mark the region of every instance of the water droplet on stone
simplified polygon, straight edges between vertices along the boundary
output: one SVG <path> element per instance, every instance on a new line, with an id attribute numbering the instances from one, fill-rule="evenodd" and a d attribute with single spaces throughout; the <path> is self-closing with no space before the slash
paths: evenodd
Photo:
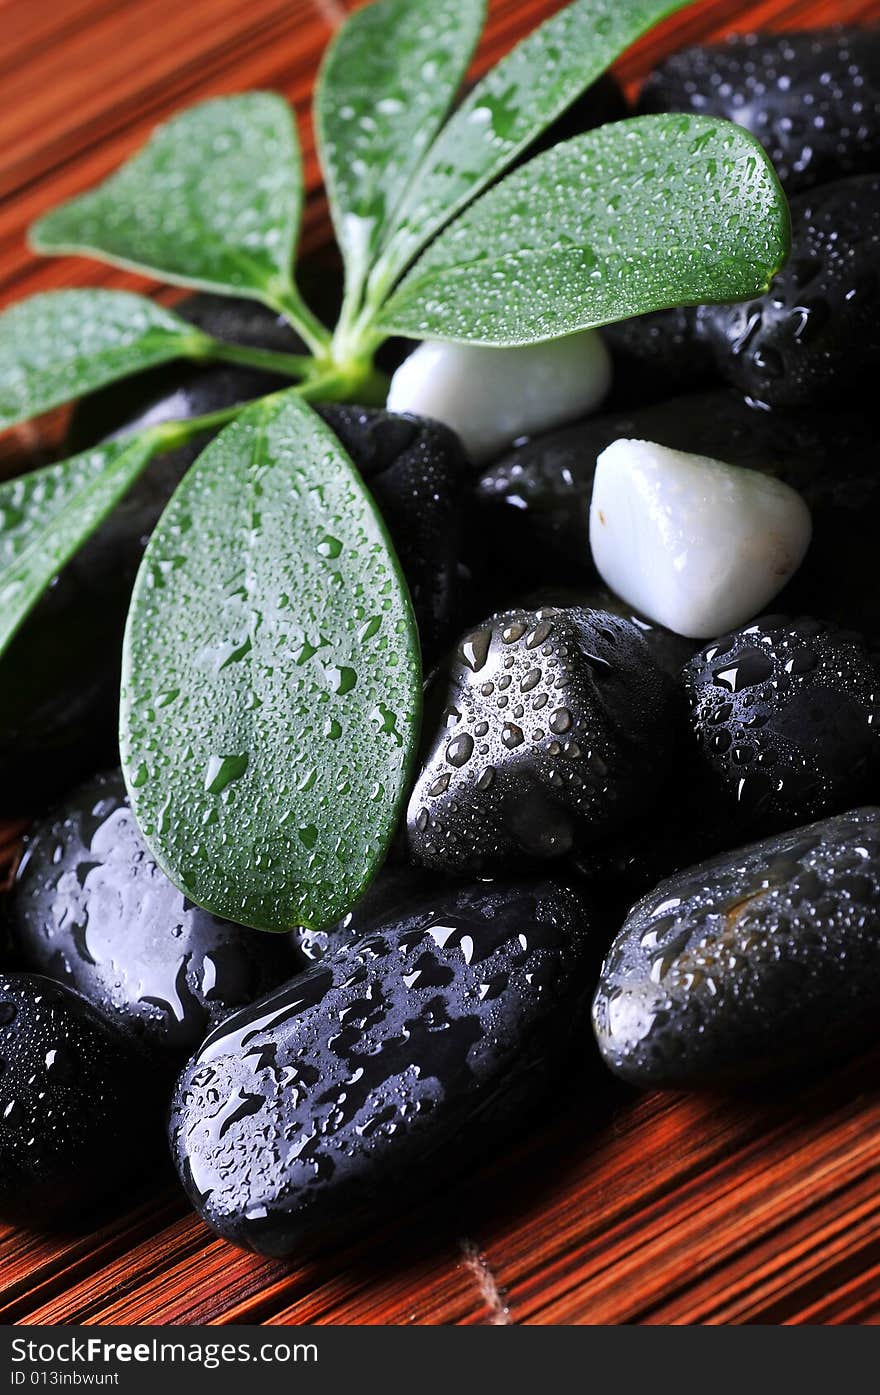
<path id="1" fill-rule="evenodd" d="M 570 729 L 572 724 L 572 717 L 570 712 L 565 708 L 558 708 L 551 715 L 549 719 L 549 726 L 553 733 L 557 735 L 562 735 Z"/>
<path id="2" fill-rule="evenodd" d="M 467 764 L 474 750 L 474 742 L 470 734 L 464 733 L 449 742 L 446 753 L 446 759 L 454 768 L 460 768 Z"/>
<path id="3" fill-rule="evenodd" d="M 492 633 L 488 630 L 477 630 L 465 638 L 461 643 L 459 651 L 464 662 L 470 667 L 473 672 L 477 672 L 483 668 L 487 660 Z"/>

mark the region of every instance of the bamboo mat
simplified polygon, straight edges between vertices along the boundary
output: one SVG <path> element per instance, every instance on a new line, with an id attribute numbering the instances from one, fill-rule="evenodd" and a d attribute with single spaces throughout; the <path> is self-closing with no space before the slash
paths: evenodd
<path id="1" fill-rule="evenodd" d="M 801 1089 L 727 1100 L 664 1094 L 638 1096 L 603 1085 L 538 1121 L 517 1148 L 424 1209 L 377 1219 L 370 1233 L 302 1262 L 285 1264 L 242 1253 L 216 1238 L 195 1218 L 168 1176 L 130 1193 L 95 1228 L 80 1236 L 49 1237 L 0 1226 L 0 1321 L 53 1323 L 648 1323 L 872 1323 L 880 1320 L 880 1098 L 876 1056 L 849 1064 Z M 79 260 L 39 261 L 24 246 L 24 229 L 45 208 L 97 182 L 141 144 L 155 122 L 196 99 L 254 87 L 281 89 L 298 108 L 308 194 L 303 244 L 313 252 L 326 243 L 328 226 L 309 115 L 310 92 L 321 50 L 351 4 L 333 0 L 0 0 L 0 296 L 3 304 L 38 291 L 65 286 L 98 285 L 156 291 L 138 277 Z M 705 0 L 643 40 L 621 63 L 617 73 L 631 92 L 663 52 L 735 29 L 880 19 L 880 0 Z M 474 69 L 481 72 L 553 7 L 542 0 L 493 0 L 489 28 Z M 53 445 L 52 422 L 10 433 L 1 445 L 6 469 Z M 10 865 L 19 826 L 0 826 L 0 867 Z"/>

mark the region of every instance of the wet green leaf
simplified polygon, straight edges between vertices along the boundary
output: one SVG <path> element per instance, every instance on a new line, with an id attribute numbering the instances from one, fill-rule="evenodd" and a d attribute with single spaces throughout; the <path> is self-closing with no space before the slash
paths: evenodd
<path id="1" fill-rule="evenodd" d="M 484 0 L 379 0 L 356 12 L 340 30 L 325 55 L 317 89 L 315 111 L 320 153 L 338 241 L 344 256 L 349 283 L 360 284 L 390 220 L 451 105 L 481 31 L 484 18 Z"/>
<path id="2" fill-rule="evenodd" d="M 444 127 L 394 221 L 382 259 L 381 276 L 384 284 L 392 283 L 422 247 L 471 200 L 491 183 L 643 33 L 692 0 L 577 0 L 527 36 L 480 81 Z"/>
<path id="3" fill-rule="evenodd" d="M 14 306 L 0 316 L 0 430 L 123 377 L 208 346 L 211 342 L 186 322 L 143 296 L 108 290 L 69 290 L 39 294 Z"/>
<path id="4" fill-rule="evenodd" d="M 253 92 L 209 100 L 194 106 L 157 128 L 146 146 L 99 187 L 51 211 L 33 226 L 30 237 L 37 251 L 52 253 L 79 253 L 141 271 L 164 280 L 214 291 L 273 299 L 290 291 L 292 262 L 301 214 L 302 188 L 299 149 L 292 111 L 283 97 L 267 92 Z"/>
<path id="5" fill-rule="evenodd" d="M 157 448 L 161 432 L 148 431 L 127 439 L 111 442 L 0 485 L 0 654 L 4 651 L 25 618 L 66 563 L 106 517 L 148 463 Z"/>
<path id="6" fill-rule="evenodd" d="M 387 333 L 496 345 L 533 343 L 673 305 L 735 300 L 763 293 L 788 254 L 790 231 L 787 204 L 769 160 L 755 139 L 736 125 L 715 119 L 669 114 L 618 122 L 557 146 L 501 181 L 448 228 L 413 268 L 386 307 L 381 326 Z"/>
<path id="7" fill-rule="evenodd" d="M 138 823 L 151 850 L 172 880 L 196 903 L 232 920 L 269 930 L 331 922 L 352 905 L 384 857 L 403 797 L 415 748 L 420 700 L 419 647 L 408 592 L 373 498 L 331 431 L 293 391 L 265 399 L 245 411 L 209 445 L 179 487 L 148 545 L 134 593 L 125 642 L 121 726 L 122 759 Z"/>

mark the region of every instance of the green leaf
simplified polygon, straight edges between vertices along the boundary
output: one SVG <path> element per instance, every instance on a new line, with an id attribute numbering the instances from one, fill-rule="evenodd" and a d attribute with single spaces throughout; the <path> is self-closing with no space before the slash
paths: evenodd
<path id="1" fill-rule="evenodd" d="M 66 563 L 97 528 L 142 471 L 160 444 L 162 431 L 154 429 L 123 440 L 114 441 L 0 485 L 0 654 L 4 651 L 26 617 Z"/>
<path id="2" fill-rule="evenodd" d="M 379 0 L 354 13 L 341 28 L 326 53 L 317 86 L 315 110 L 319 148 L 338 242 L 342 251 L 350 284 L 359 285 L 374 256 L 384 231 L 450 107 L 481 32 L 485 10 L 483 0 Z"/>
<path id="3" fill-rule="evenodd" d="M 735 300 L 763 293 L 787 256 L 790 239 L 788 207 L 770 162 L 755 139 L 736 125 L 707 117 L 671 115 L 647 116 L 610 125 L 563 144 L 536 158 L 486 194 L 439 237 L 401 284 L 384 311 L 380 324 L 386 333 L 495 345 L 534 343 L 669 306 Z"/>
<path id="4" fill-rule="evenodd" d="M 36 251 L 52 253 L 80 253 L 140 271 L 167 281 L 235 295 L 275 300 L 290 290 L 292 262 L 301 213 L 302 185 L 298 142 L 291 108 L 278 94 L 255 92 L 204 101 L 157 128 L 146 146 L 98 188 L 51 211 L 34 225 L 30 234 Z"/>
<path id="5" fill-rule="evenodd" d="M 409 194 L 399 210 L 381 261 L 381 286 L 388 287 L 418 252 L 454 215 L 492 182 L 642 34 L 692 0 L 577 0 L 527 36 L 480 81 L 444 127 Z"/>
<path id="6" fill-rule="evenodd" d="M 142 296 L 109 290 L 69 290 L 39 294 L 14 306 L 0 316 L 0 430 L 118 379 L 175 358 L 198 353 L 212 342 L 177 316 Z"/>
<path id="7" fill-rule="evenodd" d="M 191 900 L 215 913 L 266 930 L 330 923 L 352 905 L 383 859 L 399 812 L 415 750 L 420 699 L 419 644 L 406 586 L 373 499 L 337 439 L 293 390 L 252 405 L 209 445 L 179 487 L 148 545 L 134 593 L 124 648 L 121 743 L 124 770 L 141 831 L 160 865 Z"/>

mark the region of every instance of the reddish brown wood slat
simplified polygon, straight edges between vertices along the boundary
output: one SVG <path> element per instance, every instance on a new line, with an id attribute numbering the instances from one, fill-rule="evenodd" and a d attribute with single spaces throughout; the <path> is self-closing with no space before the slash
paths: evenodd
<path id="1" fill-rule="evenodd" d="M 352 1244 L 291 1265 L 244 1254 L 218 1240 L 189 1212 L 182 1194 L 164 1182 L 115 1210 L 97 1229 L 75 1238 L 0 1228 L 0 1322 L 405 1323 L 872 1323 L 880 1321 L 880 1109 L 876 1057 L 844 1066 L 797 1093 L 723 1099 L 662 1095 L 637 1097 L 585 1081 L 576 1106 L 548 1122 L 452 1196 L 381 1225 Z M 325 243 L 328 229 L 308 109 L 317 61 L 331 30 L 358 0 L 200 0 L 53 0 L 52 5 L 0 0 L 2 109 L 0 152 L 0 295 L 2 302 L 63 285 L 130 286 L 170 294 L 121 271 L 78 260 L 39 261 L 24 246 L 24 229 L 44 208 L 96 182 L 141 143 L 152 125 L 190 100 L 254 86 L 282 89 L 297 106 L 308 192 L 304 243 L 312 249 Z M 748 27 L 796 28 L 811 24 L 880 19 L 880 0 L 704 0 L 642 40 L 617 67 L 630 92 L 662 54 L 685 43 Z M 545 0 L 497 0 L 474 71 L 481 71 L 554 6 Z M 50 448 L 58 433 L 44 423 L 4 439 L 2 457 Z M 0 825 L 0 869 L 9 869 L 22 826 Z"/>

